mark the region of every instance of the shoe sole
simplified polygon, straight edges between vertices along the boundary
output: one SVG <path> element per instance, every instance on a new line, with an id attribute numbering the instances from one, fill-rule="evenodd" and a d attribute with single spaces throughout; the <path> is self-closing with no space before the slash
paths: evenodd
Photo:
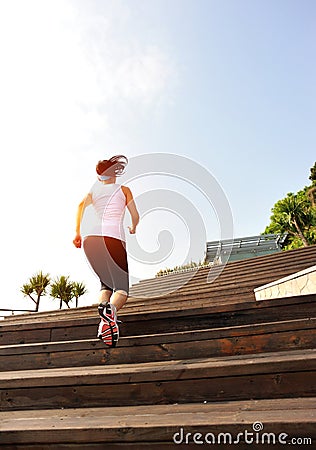
<path id="1" fill-rule="evenodd" d="M 107 345 L 112 348 L 116 347 L 117 344 L 119 339 L 119 328 L 117 323 L 116 322 L 117 332 L 115 331 L 114 330 L 112 325 L 113 321 L 107 317 L 104 313 L 104 308 L 108 314 L 111 315 L 112 311 L 110 304 L 107 302 L 105 306 L 103 305 L 99 305 L 98 307 L 98 311 L 101 318 L 104 321 L 109 325 L 109 329 L 111 333 L 111 335 L 112 343 L 110 344 L 104 341 L 104 334 L 107 334 L 108 330 L 97 336 L 103 342 Z"/>
<path id="2" fill-rule="evenodd" d="M 112 348 L 116 347 L 118 340 L 118 334 L 115 330 L 114 332 L 112 325 L 107 322 L 106 323 L 108 324 L 108 328 L 104 331 L 102 333 L 98 333 L 97 337 L 106 345 Z M 111 340 L 108 342 L 106 341 L 110 338 Z M 104 323 L 103 319 L 102 322 Z"/>

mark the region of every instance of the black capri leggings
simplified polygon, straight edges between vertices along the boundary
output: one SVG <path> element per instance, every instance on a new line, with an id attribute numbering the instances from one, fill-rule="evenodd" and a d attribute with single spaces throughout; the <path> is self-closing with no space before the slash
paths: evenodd
<path id="1" fill-rule="evenodd" d="M 127 255 L 125 242 L 115 238 L 104 236 L 89 236 L 84 239 L 83 248 L 86 256 L 92 268 L 99 278 L 101 283 L 101 290 L 120 291 L 124 291 L 128 296 L 129 290 L 129 281 Z"/>

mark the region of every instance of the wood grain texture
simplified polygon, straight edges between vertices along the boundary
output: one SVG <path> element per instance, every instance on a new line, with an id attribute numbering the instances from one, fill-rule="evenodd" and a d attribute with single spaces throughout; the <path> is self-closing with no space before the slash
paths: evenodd
<path id="1" fill-rule="evenodd" d="M 252 424 L 260 419 L 267 431 L 277 433 L 281 431 L 293 436 L 300 436 L 304 433 L 316 439 L 316 412 L 314 398 L 300 399 L 260 400 L 206 404 L 156 405 L 151 407 L 150 411 L 145 407 L 82 408 L 63 410 L 22 411 L 0 413 L 0 430 L 3 444 L 14 442 L 14 436 L 18 436 L 26 443 L 36 444 L 38 442 L 61 443 L 73 440 L 72 434 L 75 426 L 77 443 L 82 442 L 106 443 L 161 442 L 172 443 L 173 434 L 179 431 L 180 426 L 187 432 L 218 433 L 224 429 L 228 432 L 236 434 L 245 430 L 251 431 Z"/>
<path id="2" fill-rule="evenodd" d="M 247 427 L 251 431 L 253 422 L 260 420 L 266 432 L 285 433 L 294 437 L 312 437 L 312 449 L 316 444 L 316 357 L 315 351 L 316 295 L 310 295 L 260 302 L 254 300 L 253 288 L 315 264 L 316 246 L 228 264 L 213 283 L 207 283 L 208 268 L 193 274 L 174 274 L 163 278 L 143 281 L 131 289 L 133 293 L 122 312 L 121 337 L 118 348 L 108 349 L 94 337 L 99 319 L 95 306 L 59 311 L 26 314 L 0 321 L 0 448 L 6 450 L 83 449 L 161 450 L 175 448 L 172 437 L 182 427 L 186 433 L 238 433 Z M 177 446 L 185 449 L 198 447 L 191 443 Z M 250 446 L 243 444 L 235 446 L 244 450 Z M 169 296 L 163 293 L 168 289 L 175 290 Z M 221 444 L 220 448 L 227 449 L 233 446 Z M 274 450 L 285 447 L 273 444 Z"/>
<path id="3" fill-rule="evenodd" d="M 285 321 L 241 326 L 177 332 L 173 332 L 125 338 L 121 338 L 118 348 L 112 349 L 106 348 L 100 339 L 31 344 L 0 346 L 0 371 L 21 370 L 21 358 L 23 355 L 23 368 L 27 369 L 98 365 L 111 364 L 138 363 L 154 361 L 167 361 L 173 359 L 186 359 L 279 351 L 286 350 L 315 348 L 316 344 L 316 335 L 313 331 L 316 323 L 316 319 L 300 319 Z"/>

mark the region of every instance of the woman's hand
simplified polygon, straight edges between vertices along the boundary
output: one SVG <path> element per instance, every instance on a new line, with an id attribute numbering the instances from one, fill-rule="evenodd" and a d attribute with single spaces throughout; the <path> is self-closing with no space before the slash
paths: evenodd
<path id="1" fill-rule="evenodd" d="M 130 226 L 132 227 L 128 227 L 130 234 L 135 234 L 136 232 L 136 226 Z"/>
<path id="2" fill-rule="evenodd" d="M 81 248 L 82 240 L 81 236 L 80 234 L 76 234 L 74 241 L 73 239 L 73 244 L 74 244 L 76 248 Z"/>

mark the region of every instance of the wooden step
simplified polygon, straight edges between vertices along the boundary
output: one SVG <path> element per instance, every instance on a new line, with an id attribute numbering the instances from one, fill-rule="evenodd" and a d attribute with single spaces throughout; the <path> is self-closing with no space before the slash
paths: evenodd
<path id="1" fill-rule="evenodd" d="M 181 288 L 172 294 L 172 302 L 181 303 L 196 297 L 197 288 L 200 298 L 207 298 L 211 301 L 230 301 L 233 296 L 238 297 L 243 296 L 254 300 L 253 289 L 261 284 L 267 283 L 283 276 L 288 275 L 315 264 L 316 254 L 316 246 L 311 246 L 305 249 L 299 249 L 283 252 L 279 254 L 253 258 L 248 260 L 232 262 L 226 265 L 219 278 L 214 283 L 207 283 L 208 268 L 200 269 L 186 285 L 185 281 L 193 275 L 186 273 L 171 274 L 165 277 L 159 277 L 143 281 L 131 287 L 131 295 L 125 308 L 132 309 L 145 306 L 150 307 L 170 303 L 170 295 L 160 296 L 165 286 L 174 287 L 180 284 Z M 30 313 L 7 317 L 4 322 L 9 322 L 17 320 L 33 320 L 33 316 L 49 318 L 50 314 L 57 317 L 69 314 L 69 310 L 56 310 L 50 312 Z M 93 310 L 89 307 L 71 308 L 72 313 L 88 314 Z M 148 298 L 146 288 L 148 284 L 154 286 L 154 298 Z M 221 270 L 220 266 L 212 270 Z"/>
<path id="2" fill-rule="evenodd" d="M 211 443 L 212 436 L 206 433 L 213 433 L 215 441 L 221 448 L 225 448 L 223 437 L 218 433 L 231 433 L 232 440 L 230 445 L 227 435 L 227 446 L 231 449 L 239 434 L 239 441 L 245 443 L 245 434 L 247 430 L 248 448 L 251 437 L 259 440 L 261 448 L 268 448 L 267 436 L 262 433 L 276 433 L 276 444 L 270 444 L 274 449 L 279 447 L 279 435 L 285 432 L 288 436 L 281 435 L 288 444 L 292 438 L 308 438 L 313 445 L 316 439 L 316 398 L 277 398 L 279 399 L 226 402 L 222 403 L 157 405 L 130 407 L 112 407 L 41 410 L 35 411 L 8 411 L 0 413 L 1 449 L 13 449 L 12 445 L 17 445 L 17 450 L 28 443 L 32 449 L 59 448 L 131 448 L 136 449 L 163 448 L 176 448 L 176 441 L 180 448 L 190 448 L 186 441 L 196 446 L 192 440 L 194 433 L 201 433 L 201 436 L 196 436 L 196 440 L 205 440 Z M 255 432 L 253 426 L 260 421 L 264 430 Z M 103 447 L 98 447 L 98 443 Z"/>
<path id="3" fill-rule="evenodd" d="M 298 265 L 292 262 L 292 267 L 286 267 L 287 270 L 275 268 L 264 271 L 260 267 L 260 272 L 256 273 L 225 274 L 225 270 L 216 281 L 208 282 L 207 272 L 198 279 L 194 278 L 185 285 L 179 285 L 174 287 L 170 286 L 163 286 L 158 282 L 148 291 L 144 289 L 138 292 L 131 291 L 131 296 L 128 302 L 128 306 L 136 306 L 140 301 L 144 302 L 148 305 L 171 301 L 178 301 L 185 298 L 191 298 L 196 297 L 197 291 L 200 296 L 206 294 L 213 299 L 226 297 L 227 298 L 236 297 L 245 294 L 254 298 L 254 289 L 260 286 L 274 281 L 279 277 L 287 276 L 293 273 L 297 269 Z M 311 263 L 315 262 L 315 258 L 308 263 L 304 264 L 304 268 L 310 267 Z"/>
<path id="4" fill-rule="evenodd" d="M 225 283 L 222 275 L 215 282 L 207 283 L 207 276 L 199 281 L 194 280 L 187 286 L 171 292 L 167 295 L 163 294 L 163 290 L 158 284 L 154 291 L 149 294 L 144 291 L 141 292 L 139 296 L 135 298 L 131 297 L 127 303 L 128 307 L 134 307 L 140 304 L 146 304 L 148 308 L 153 305 L 157 305 L 180 302 L 193 299 L 207 296 L 212 301 L 228 301 L 234 298 L 239 298 L 244 295 L 249 299 L 255 299 L 254 289 L 261 285 L 269 283 L 275 280 L 278 275 L 284 276 L 285 271 L 272 270 L 265 274 L 261 273 L 256 276 L 256 274 L 245 275 L 241 275 L 235 279 L 230 276 L 229 281 Z M 153 295 L 155 292 L 159 292 L 160 296 Z M 293 271 L 298 266 L 293 265 Z M 285 273 L 292 273 L 291 270 Z"/>
<path id="5" fill-rule="evenodd" d="M 145 307 L 147 311 L 171 310 L 177 308 L 189 308 L 201 306 L 208 306 L 218 304 L 224 304 L 255 301 L 254 288 L 261 284 L 274 280 L 276 276 L 276 271 L 273 275 L 269 274 L 269 278 L 255 278 L 255 281 L 251 280 L 248 283 L 241 279 L 236 280 L 231 282 L 229 286 L 222 285 L 222 276 L 218 285 L 210 284 L 206 283 L 206 279 L 198 285 L 194 285 L 190 292 L 181 289 L 176 293 L 165 296 L 149 298 L 136 298 L 130 297 L 121 314 L 127 314 L 130 312 L 141 312 Z M 63 319 L 71 314 L 74 317 L 87 317 L 95 314 L 96 304 L 94 306 L 75 309 L 75 308 L 65 310 L 18 315 L 5 319 L 4 324 L 34 321 L 34 318 L 49 320 L 53 318 Z"/>
<path id="6" fill-rule="evenodd" d="M 133 309 L 128 309 L 127 304 L 123 309 L 119 311 L 120 318 L 125 322 L 130 317 L 138 317 L 142 322 L 144 315 L 147 319 L 152 316 L 158 317 L 161 313 L 164 317 L 178 315 L 179 311 L 181 315 L 191 315 L 191 311 L 206 311 L 205 314 L 207 314 L 211 311 L 218 311 L 226 312 L 230 310 L 262 307 L 261 302 L 256 302 L 254 299 L 248 300 L 242 297 L 237 299 L 231 299 L 225 302 L 208 302 L 209 297 L 205 296 L 196 296 L 195 302 L 189 301 L 184 301 L 175 308 L 174 303 L 170 302 L 166 305 L 161 305 L 160 308 L 151 309 L 146 307 Z M 48 323 L 50 324 L 72 320 L 76 321 L 88 319 L 89 320 L 98 316 L 97 311 L 97 305 L 86 307 L 82 314 L 72 309 L 66 310 L 62 316 L 52 314 L 42 315 L 42 313 L 35 313 L 26 319 L 25 318 L 16 316 L 16 319 L 12 322 L 7 320 L 0 322 L 0 333 L 9 329 L 13 330 L 17 326 L 22 329 L 30 324 L 37 324 Z M 283 299 L 273 299 L 264 306 L 268 307 L 280 304 L 289 304 L 313 302 L 316 298 L 316 294 L 309 294 L 311 295 L 287 297 Z"/>
<path id="7" fill-rule="evenodd" d="M 316 296 L 311 295 L 261 302 L 255 302 L 253 288 L 315 264 L 316 246 L 227 264 L 220 276 L 212 283 L 207 283 L 208 267 L 193 274 L 173 274 L 163 279 L 148 280 L 131 289 L 132 296 L 120 314 L 123 323 L 120 327 L 121 337 L 118 348 L 109 349 L 94 337 L 99 319 L 95 306 L 59 311 L 27 314 L 0 321 L 0 416 L 0 449 L 92 449 L 111 448 L 139 450 L 153 448 L 161 450 L 174 448 L 173 436 L 182 429 L 187 433 L 235 432 L 248 425 L 252 431 L 253 422 L 262 421 L 265 432 L 287 433 L 294 437 L 311 437 L 315 446 L 316 398 L 316 354 L 315 350 Z M 195 443 L 178 445 L 179 448 L 197 448 Z M 166 296 L 164 289 L 177 290 Z M 233 448 L 224 444 L 219 448 Z M 212 272 L 221 271 L 217 266 Z M 277 449 L 285 446 L 273 445 Z"/>
<path id="8" fill-rule="evenodd" d="M 0 372 L 0 406 L 2 410 L 69 408 L 78 407 L 119 406 L 177 403 L 185 403 L 273 398 L 307 397 L 316 396 L 316 350 L 292 350 L 294 351 L 279 352 L 211 358 L 130 364 L 48 369 Z"/>
<path id="9" fill-rule="evenodd" d="M 213 281 L 207 283 L 209 274 L 213 276 L 214 274 L 208 270 L 202 268 L 198 273 L 183 276 L 177 280 L 161 282 L 158 277 L 146 286 L 132 287 L 130 293 L 132 297 L 149 297 L 159 298 L 168 295 L 176 296 L 180 294 L 189 294 L 198 286 L 202 286 L 207 290 L 213 289 L 222 290 L 226 290 L 235 285 L 243 286 L 247 283 L 252 286 L 257 287 L 261 284 L 265 284 L 275 280 L 281 277 L 291 275 L 296 271 L 305 269 L 313 265 L 315 261 L 315 255 L 299 263 L 295 261 L 290 261 L 286 266 L 259 266 L 250 272 L 239 270 L 232 271 L 230 267 L 226 267 L 217 278 L 212 278 Z"/>
<path id="10" fill-rule="evenodd" d="M 251 272 L 257 268 L 266 265 L 277 266 L 286 265 L 291 261 L 303 261 L 316 255 L 316 245 L 313 245 L 306 248 L 302 248 L 284 251 L 276 254 L 265 255 L 258 257 L 251 258 L 230 262 L 229 262 L 223 267 L 230 268 L 234 271 L 238 271 L 240 269 L 244 272 Z M 152 278 L 149 278 L 141 280 L 132 287 L 149 284 L 154 280 L 160 279 L 163 280 L 170 280 L 178 278 L 191 271 L 184 271 L 182 272 L 172 272 L 166 275 Z M 209 271 L 210 267 L 213 271 L 217 270 L 221 273 L 223 266 L 221 265 L 216 265 L 214 266 L 202 267 L 197 270 L 200 271 Z"/>
<path id="11" fill-rule="evenodd" d="M 291 274 L 304 269 L 314 264 L 316 256 L 316 245 L 311 247 L 306 252 L 304 248 L 299 251 L 289 251 L 280 253 L 277 258 L 272 255 L 263 256 L 263 257 L 229 263 L 224 266 L 217 266 L 201 268 L 196 271 L 192 271 L 176 273 L 172 273 L 163 277 L 156 277 L 151 279 L 143 280 L 131 287 L 131 295 L 137 296 L 157 288 L 159 286 L 163 290 L 179 286 L 183 286 L 181 290 L 193 283 L 200 282 L 211 272 L 215 277 L 217 282 L 216 274 L 220 274 L 221 281 L 225 283 L 231 278 L 248 277 L 253 274 L 252 278 L 254 282 L 258 274 L 264 273 L 267 276 L 274 276 L 274 272 L 282 276 L 281 274 Z"/>
<path id="12" fill-rule="evenodd" d="M 316 347 L 316 318 L 274 322 L 199 330 L 174 332 L 121 338 L 117 348 L 109 349 L 98 339 L 0 346 L 0 371 L 21 370 L 21 357 L 23 357 L 23 369 L 29 369 L 67 367 L 111 364 L 140 363 L 154 361 L 165 361 L 175 359 L 187 359 L 280 351 L 298 349 L 310 349 Z"/>
<path id="13" fill-rule="evenodd" d="M 267 276 L 262 277 L 255 274 L 247 275 L 248 281 L 244 279 L 245 275 L 242 274 L 235 278 L 229 276 L 227 284 L 224 281 L 224 272 L 217 283 L 207 284 L 206 275 L 200 280 L 197 286 L 197 279 L 190 288 L 182 288 L 178 291 L 166 296 L 155 297 L 151 298 L 145 297 L 130 297 L 123 311 L 127 313 L 133 311 L 137 312 L 145 308 L 149 311 L 165 309 L 170 309 L 171 305 L 174 307 L 192 307 L 201 304 L 206 305 L 231 303 L 232 301 L 241 302 L 255 301 L 254 288 L 262 284 L 275 280 L 278 273 L 276 269 L 273 271 L 269 271 Z M 4 324 L 31 321 L 35 318 L 49 320 L 53 318 L 63 318 L 70 314 L 74 317 L 89 316 L 95 314 L 96 304 L 94 306 L 51 311 L 36 313 L 30 313 L 7 317 L 4 321 Z M 161 290 L 158 284 L 156 290 Z M 283 271 L 280 275 L 285 275 Z"/>
<path id="14" fill-rule="evenodd" d="M 296 297 L 260 302 L 242 302 L 204 307 L 199 306 L 198 308 L 172 310 L 168 309 L 154 312 L 130 313 L 124 313 L 124 308 L 120 317 L 123 321 L 120 327 L 121 336 L 125 337 L 137 335 L 152 334 L 205 329 L 252 324 L 285 320 L 290 320 L 316 317 L 316 295 L 305 295 L 307 296 Z M 94 317 L 78 318 L 73 318 L 70 311 L 66 319 L 58 319 L 46 320 L 42 317 L 31 322 L 5 323 L 0 325 L 0 345 L 21 344 L 30 343 L 81 340 L 90 339 L 96 337 L 96 329 L 99 319 L 96 313 Z"/>

